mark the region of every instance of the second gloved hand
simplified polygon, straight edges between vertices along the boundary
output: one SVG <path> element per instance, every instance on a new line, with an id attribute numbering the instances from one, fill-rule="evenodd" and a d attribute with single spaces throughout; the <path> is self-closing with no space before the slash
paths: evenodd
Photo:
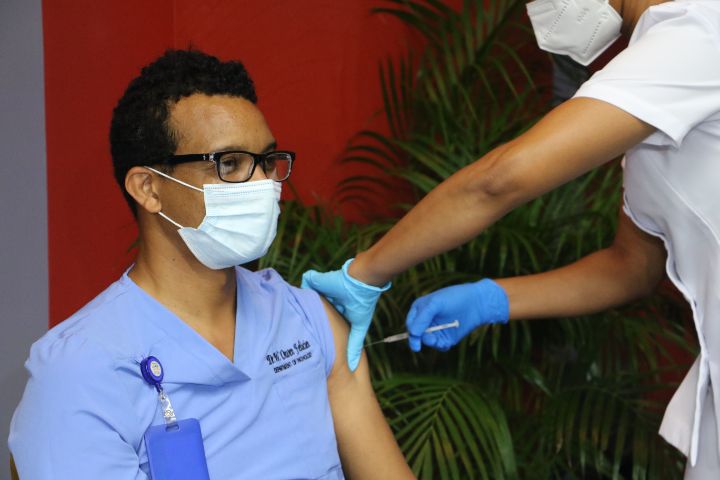
<path id="1" fill-rule="evenodd" d="M 420 351 L 422 344 L 444 351 L 456 345 L 461 339 L 480 326 L 497 323 L 507 323 L 509 318 L 509 307 L 507 295 L 502 287 L 492 280 L 485 279 L 478 282 L 457 285 L 441 289 L 419 298 L 413 303 L 407 317 L 406 324 L 409 335 L 409 346 L 414 351 Z M 425 333 L 426 328 L 448 323 L 459 320 L 459 327 L 447 329 L 431 333 Z"/>
<path id="2" fill-rule="evenodd" d="M 381 294 L 390 288 L 391 284 L 389 283 L 382 287 L 368 285 L 348 275 L 348 268 L 353 259 L 348 259 L 340 270 L 323 273 L 312 270 L 306 271 L 302 277 L 302 287 L 312 289 L 325 296 L 332 305 L 347 319 L 351 326 L 347 347 L 348 366 L 352 372 L 357 368 L 360 359 L 365 337 L 370 326 L 375 308 Z"/>

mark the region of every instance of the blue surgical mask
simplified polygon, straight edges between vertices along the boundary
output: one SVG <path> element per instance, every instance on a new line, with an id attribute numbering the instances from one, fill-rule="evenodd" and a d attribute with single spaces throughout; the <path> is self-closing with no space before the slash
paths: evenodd
<path id="1" fill-rule="evenodd" d="M 161 216 L 179 228 L 178 232 L 189 249 L 200 262 L 211 269 L 222 269 L 251 262 L 265 255 L 276 235 L 281 189 L 281 183 L 271 180 L 267 180 L 239 183 L 205 184 L 201 189 L 181 181 L 150 167 L 145 167 L 156 173 L 189 188 L 202 192 L 204 196 L 206 214 L 200 225 L 196 228 L 182 226 L 160 211 Z"/>

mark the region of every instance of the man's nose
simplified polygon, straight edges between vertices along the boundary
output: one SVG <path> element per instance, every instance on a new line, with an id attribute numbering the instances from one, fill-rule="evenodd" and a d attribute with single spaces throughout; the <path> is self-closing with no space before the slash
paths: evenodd
<path id="1" fill-rule="evenodd" d="M 269 178 L 265 173 L 261 163 L 258 163 L 255 168 L 253 173 L 249 181 L 253 181 L 266 180 Z"/>

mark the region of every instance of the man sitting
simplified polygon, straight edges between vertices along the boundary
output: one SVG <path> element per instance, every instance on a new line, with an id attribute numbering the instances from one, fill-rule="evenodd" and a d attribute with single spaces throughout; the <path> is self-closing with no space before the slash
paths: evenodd
<path id="1" fill-rule="evenodd" d="M 372 393 L 366 359 L 353 374 L 348 368 L 345 353 L 348 325 L 315 292 L 290 287 L 273 269 L 253 273 L 238 266 L 263 256 L 274 238 L 279 210 L 280 184 L 290 176 L 295 154 L 276 150 L 276 142 L 256 102 L 253 82 L 240 62 L 223 62 L 197 51 L 169 51 L 135 77 L 114 110 L 110 136 L 115 175 L 139 224 L 137 262 L 117 281 L 77 313 L 54 328 L 33 345 L 26 365 L 31 376 L 12 422 L 9 444 L 22 479 L 146 479 L 151 474 L 145 435 L 152 426 L 165 425 L 165 413 L 152 382 L 171 400 L 177 419 L 198 419 L 210 479 L 342 479 L 344 472 L 354 479 L 413 478 Z M 141 374 L 141 365 L 150 355 L 158 360 L 149 379 Z"/>

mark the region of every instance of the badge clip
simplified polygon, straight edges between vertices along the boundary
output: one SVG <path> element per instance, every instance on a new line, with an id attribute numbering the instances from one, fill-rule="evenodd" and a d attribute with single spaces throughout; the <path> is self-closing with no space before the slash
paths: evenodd
<path id="1" fill-rule="evenodd" d="M 140 364 L 141 374 L 147 383 L 155 387 L 158 393 L 158 399 L 163 413 L 163 417 L 167 428 L 175 427 L 177 424 L 176 416 L 169 397 L 165 392 L 162 386 L 162 381 L 164 377 L 164 372 L 161 364 L 157 357 L 149 356 L 142 360 Z"/>

